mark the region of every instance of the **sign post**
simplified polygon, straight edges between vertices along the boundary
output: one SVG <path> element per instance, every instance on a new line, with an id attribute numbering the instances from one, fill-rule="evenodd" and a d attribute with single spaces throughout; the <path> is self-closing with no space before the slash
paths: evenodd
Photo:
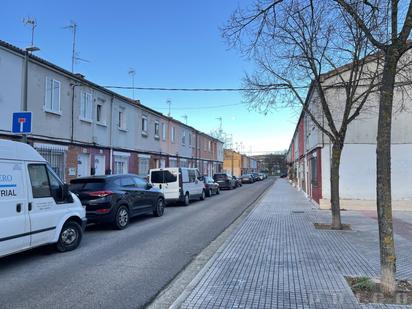
<path id="1" fill-rule="evenodd" d="M 12 124 L 12 133 L 18 134 L 22 134 L 22 138 L 25 143 L 27 143 L 27 134 L 30 134 L 32 131 L 32 112 L 15 112 L 13 113 Z"/>

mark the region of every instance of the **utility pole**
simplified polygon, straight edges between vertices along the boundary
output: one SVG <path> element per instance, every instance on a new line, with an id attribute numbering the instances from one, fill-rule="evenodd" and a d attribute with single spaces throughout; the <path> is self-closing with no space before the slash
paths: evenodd
<path id="1" fill-rule="evenodd" d="M 35 19 L 33 18 L 28 17 L 23 19 L 23 23 L 26 25 L 31 25 L 31 46 L 34 46 L 34 36 L 35 28 L 37 27 L 37 23 Z"/>
<path id="2" fill-rule="evenodd" d="M 132 83 L 132 97 L 134 101 L 135 98 L 135 76 L 136 72 L 134 68 L 129 68 L 128 74 L 129 74 L 130 77 L 131 75 Z"/>
<path id="3" fill-rule="evenodd" d="M 166 104 L 168 104 L 168 117 L 171 117 L 171 105 L 172 103 L 170 99 L 167 99 Z"/>

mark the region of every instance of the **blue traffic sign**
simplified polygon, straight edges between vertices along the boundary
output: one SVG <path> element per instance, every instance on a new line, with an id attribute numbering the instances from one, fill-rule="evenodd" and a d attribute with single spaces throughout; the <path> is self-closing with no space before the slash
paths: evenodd
<path id="1" fill-rule="evenodd" d="M 26 134 L 31 133 L 32 129 L 32 112 L 15 112 L 13 113 L 12 126 L 12 133 L 20 133 Z"/>

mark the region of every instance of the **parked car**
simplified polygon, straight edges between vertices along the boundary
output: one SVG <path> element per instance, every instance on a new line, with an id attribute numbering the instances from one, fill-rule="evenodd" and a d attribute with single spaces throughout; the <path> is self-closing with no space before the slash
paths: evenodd
<path id="1" fill-rule="evenodd" d="M 204 181 L 206 193 L 206 196 L 209 197 L 213 195 L 214 194 L 220 194 L 220 188 L 218 183 L 216 183 L 212 177 L 204 176 Z"/>
<path id="2" fill-rule="evenodd" d="M 251 173 L 251 174 L 254 179 L 254 181 L 260 181 L 261 180 L 258 174 L 259 173 Z"/>
<path id="3" fill-rule="evenodd" d="M 206 196 L 206 191 L 204 181 L 197 168 L 185 168 L 173 168 L 151 169 L 149 173 L 149 181 L 152 185 L 160 190 L 164 195 L 167 203 L 179 202 L 186 206 L 190 204 L 190 201 L 197 199 L 204 200 Z"/>
<path id="4" fill-rule="evenodd" d="M 242 174 L 240 178 L 242 182 L 243 183 L 254 183 L 254 179 L 252 175 L 250 174 L 243 174 L 243 176 Z"/>
<path id="5" fill-rule="evenodd" d="M 231 189 L 229 190 L 236 188 L 236 181 L 232 176 L 232 175 L 225 173 L 218 173 L 213 176 L 214 181 L 218 183 L 220 187 L 220 189 Z"/>
<path id="6" fill-rule="evenodd" d="M 240 187 L 242 186 L 242 182 L 240 178 L 238 178 L 235 176 L 233 176 L 233 178 L 235 181 L 235 187 L 238 188 L 236 187 Z"/>
<path id="7" fill-rule="evenodd" d="M 68 186 L 64 185 L 46 161 L 37 151 L 27 144 L 0 139 L 0 257 L 26 250 L 43 245 L 52 243 L 56 245 L 56 249 L 62 252 L 76 249 L 81 242 L 86 222 L 85 211 L 77 197 L 69 192 Z"/>
<path id="8" fill-rule="evenodd" d="M 263 173 L 258 173 L 258 175 L 260 179 L 261 180 L 262 180 L 266 179 L 266 175 Z"/>
<path id="9" fill-rule="evenodd" d="M 165 206 L 164 195 L 157 189 L 152 187 L 145 179 L 132 174 L 123 174 L 121 175 L 91 176 L 78 178 L 70 181 L 70 190 L 78 196 L 82 203 L 86 208 L 86 215 L 89 222 L 102 223 L 106 222 L 112 224 L 115 228 L 120 230 L 126 228 L 129 223 L 131 217 L 147 213 L 153 213 L 153 215 L 159 217 L 163 215 Z"/>
<path id="10" fill-rule="evenodd" d="M 286 178 L 287 177 L 287 173 L 283 173 L 285 174 L 281 174 L 280 177 L 281 178 Z"/>

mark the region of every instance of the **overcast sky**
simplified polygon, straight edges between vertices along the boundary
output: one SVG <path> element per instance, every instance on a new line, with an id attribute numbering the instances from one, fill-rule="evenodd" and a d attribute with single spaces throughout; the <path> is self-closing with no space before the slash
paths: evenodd
<path id="1" fill-rule="evenodd" d="M 72 35 L 69 29 L 63 29 L 73 20 L 78 24 L 77 43 L 78 56 L 89 61 L 76 64 L 75 71 L 84 74 L 86 78 L 101 85 L 131 86 L 131 77 L 127 74 L 130 68 L 136 69 L 135 85 L 143 87 L 204 88 L 239 88 L 245 72 L 253 72 L 253 63 L 244 58 L 235 50 L 229 50 L 228 46 L 221 36 L 220 30 L 236 7 L 251 4 L 252 0 L 220 0 L 198 1 L 189 0 L 113 1 L 17 1 L 3 0 L 0 15 L 0 39 L 23 48 L 30 45 L 31 29 L 21 21 L 26 17 L 36 18 L 38 26 L 35 31 L 35 45 L 41 49 L 36 55 L 67 69 L 71 69 L 71 55 Z M 245 151 L 256 153 L 282 150 L 288 148 L 295 128 L 297 117 L 296 112 L 288 110 L 276 111 L 265 116 L 254 111 L 249 111 L 247 105 L 241 104 L 243 100 L 241 93 L 168 92 L 142 91 L 135 90 L 135 98 L 140 99 L 143 104 L 167 114 L 168 108 L 166 102 L 169 98 L 172 102 L 171 113 L 174 118 L 183 121 L 182 115 L 187 115 L 189 124 L 207 133 L 219 126 L 218 117 L 223 117 L 223 130 L 232 134 L 235 142 L 243 142 Z M 120 93 L 132 97 L 132 91 L 120 91 Z"/>

